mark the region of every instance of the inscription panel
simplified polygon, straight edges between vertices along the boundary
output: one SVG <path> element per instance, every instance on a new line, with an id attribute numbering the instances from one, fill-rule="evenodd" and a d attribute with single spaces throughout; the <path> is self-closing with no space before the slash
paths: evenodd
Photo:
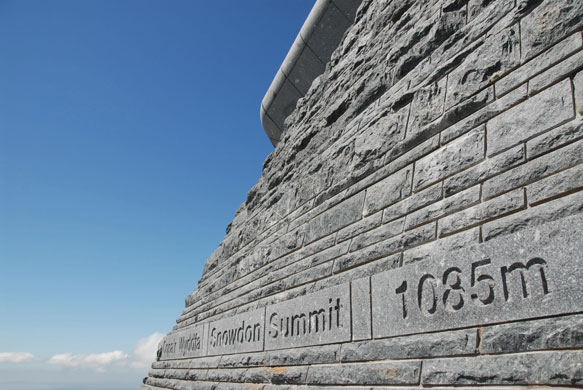
<path id="1" fill-rule="evenodd" d="M 207 344 L 206 335 L 208 323 L 192 326 L 167 335 L 161 342 L 159 348 L 160 360 L 167 360 L 205 356 L 207 352 L 206 350 Z"/>
<path id="2" fill-rule="evenodd" d="M 373 338 L 378 338 L 426 332 L 583 311 L 583 268 L 581 264 L 583 253 L 583 242 L 581 235 L 583 225 L 581 217 L 571 217 L 523 231 L 476 246 L 441 256 L 436 256 L 432 259 L 372 276 Z"/>
<path id="3" fill-rule="evenodd" d="M 248 352 L 262 351 L 264 344 L 264 331 L 265 323 L 264 319 L 265 309 L 261 309 L 226 318 L 209 323 L 208 328 L 208 355 L 226 354 Z"/>
<path id="4" fill-rule="evenodd" d="M 347 283 L 311 294 L 268 306 L 266 309 L 265 350 L 333 343 L 351 340 L 350 287 Z"/>

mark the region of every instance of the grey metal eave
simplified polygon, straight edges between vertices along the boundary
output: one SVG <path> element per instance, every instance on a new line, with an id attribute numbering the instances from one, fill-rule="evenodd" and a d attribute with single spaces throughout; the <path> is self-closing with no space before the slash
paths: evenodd
<path id="1" fill-rule="evenodd" d="M 298 99 L 305 95 L 315 78 L 324 72 L 326 64 L 339 43 L 344 33 L 353 22 L 358 8 L 363 0 L 317 0 L 265 95 L 260 108 L 260 118 L 265 132 L 274 146 L 278 143 L 284 130 L 284 120 L 294 109 Z"/>

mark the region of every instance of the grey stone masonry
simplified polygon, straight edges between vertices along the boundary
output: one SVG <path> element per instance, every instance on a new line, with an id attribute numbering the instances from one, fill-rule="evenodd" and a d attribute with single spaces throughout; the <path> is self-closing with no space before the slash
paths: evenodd
<path id="1" fill-rule="evenodd" d="M 266 390 L 511 389 L 583 388 L 583 2 L 579 0 L 364 0 L 356 11 L 341 17 L 352 22 L 337 45 L 325 40 L 325 30 L 308 46 L 323 48 L 332 54 L 314 82 L 297 79 L 304 95 L 281 126 L 281 138 L 265 161 L 261 177 L 236 212 L 223 241 L 206 262 L 202 277 L 189 296 L 172 330 L 158 346 L 158 355 L 140 389 L 146 390 L 233 389 Z M 352 0 L 324 2 L 332 14 L 351 8 Z"/>

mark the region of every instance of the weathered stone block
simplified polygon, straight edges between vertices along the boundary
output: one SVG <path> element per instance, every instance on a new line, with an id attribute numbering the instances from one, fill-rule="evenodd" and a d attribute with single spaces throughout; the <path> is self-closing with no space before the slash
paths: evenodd
<path id="1" fill-rule="evenodd" d="M 411 108 L 411 112 L 409 120 L 409 125 L 407 129 L 407 134 L 415 134 L 424 126 L 436 119 L 443 114 L 445 101 L 446 85 L 447 80 L 444 77 L 443 79 L 417 91 L 413 100 Z"/>
<path id="2" fill-rule="evenodd" d="M 541 319 L 487 327 L 482 328 L 481 335 L 480 352 L 486 354 L 505 353 L 557 349 L 583 348 L 583 315 L 572 315 L 574 316 L 555 317 L 547 319 Z"/>
<path id="3" fill-rule="evenodd" d="M 583 212 L 583 192 L 576 192 L 576 193 L 559 198 L 538 206 L 529 208 L 521 212 L 487 223 L 482 226 L 483 236 L 483 241 L 488 241 L 498 237 L 515 233 L 528 227 L 532 227 Z"/>
<path id="4" fill-rule="evenodd" d="M 207 372 L 206 380 L 210 381 L 225 382 L 244 382 L 245 374 L 248 368 L 236 368 L 222 369 L 209 369 Z"/>
<path id="5" fill-rule="evenodd" d="M 583 384 L 583 371 L 582 366 L 583 352 L 566 352 L 562 353 L 546 352 L 546 353 L 491 356 L 427 360 L 424 364 L 421 382 L 427 385 L 548 385 L 576 386 Z"/>
<path id="6" fill-rule="evenodd" d="M 507 110 L 521 101 L 527 98 L 527 86 L 525 83 L 524 85 L 512 91 L 503 97 L 492 102 L 466 118 L 442 131 L 441 136 L 441 142 L 445 144 L 475 128 L 497 115 Z"/>
<path id="7" fill-rule="evenodd" d="M 446 257 L 448 253 L 459 250 L 465 247 L 480 243 L 480 227 L 475 228 L 459 232 L 449 236 L 441 238 L 438 240 L 430 242 L 408 250 L 403 253 L 403 266 L 414 262 L 423 261 L 429 261 L 441 257 Z"/>
<path id="8" fill-rule="evenodd" d="M 526 164 L 520 165 L 506 172 L 485 181 L 482 188 L 482 195 L 483 199 L 488 199 L 507 191 L 543 178 L 563 169 L 579 164 L 583 162 L 583 142 L 579 141 L 530 161 Z"/>
<path id="9" fill-rule="evenodd" d="M 228 355 L 224 355 L 220 357 L 220 361 L 218 367 L 222 368 L 237 367 L 246 367 L 261 366 L 265 365 L 267 360 L 266 356 L 266 352 L 258 352 L 256 353 L 251 353 Z"/>
<path id="10" fill-rule="evenodd" d="M 357 364 L 327 365 L 320 365 L 312 366 L 308 372 L 306 382 L 309 384 L 335 384 L 339 385 L 350 384 L 358 384 L 363 385 L 376 384 L 380 385 L 403 384 L 417 384 L 419 379 L 420 365 L 420 361 L 402 361 L 400 362 L 392 362 Z"/>
<path id="11" fill-rule="evenodd" d="M 493 3 L 488 1 L 480 0 L 468 0 L 468 20 L 471 21 L 476 20 L 477 22 L 481 22 L 480 18 L 481 19 L 489 20 L 493 16 L 492 14 L 496 15 L 496 11 L 501 11 L 502 15 L 515 5 L 512 0 L 506 0 L 498 1 Z"/>
<path id="12" fill-rule="evenodd" d="M 342 345 L 340 360 L 344 362 L 369 361 L 390 359 L 392 360 L 418 358 L 430 358 L 442 356 L 457 355 L 469 355 L 476 354 L 477 342 L 477 331 L 472 329 L 470 330 L 465 330 L 435 333 L 421 335 L 397 337 L 386 339 L 363 341 L 356 343 L 347 343 Z"/>
<path id="13" fill-rule="evenodd" d="M 533 97 L 488 122 L 488 156 L 492 156 L 541 133 L 568 120 L 573 118 L 573 103 L 571 85 L 569 79 L 564 81 Z"/>
<path id="14" fill-rule="evenodd" d="M 479 201 L 480 197 L 480 186 L 475 186 L 471 188 L 435 203 L 415 212 L 408 214 L 406 218 L 406 228 L 407 230 L 446 215 L 453 213 L 469 206 Z"/>
<path id="15" fill-rule="evenodd" d="M 509 71 L 520 64 L 520 50 L 519 29 L 518 25 L 513 25 L 498 33 L 486 37 L 483 44 L 476 50 L 470 54 L 462 64 L 448 76 L 448 82 L 446 104 L 447 109 L 492 83 Z"/>
<path id="16" fill-rule="evenodd" d="M 259 383 L 291 384 L 304 383 L 308 367 L 304 366 L 302 367 L 273 367 L 249 368 L 245 373 L 243 379 L 244 382 Z"/>
<path id="17" fill-rule="evenodd" d="M 367 232 L 361 234 L 353 239 L 350 248 L 350 252 L 361 249 L 365 247 L 373 244 L 396 236 L 402 233 L 405 219 L 402 218 L 386 224 Z"/>
<path id="18" fill-rule="evenodd" d="M 448 178 L 444 182 L 444 188 L 445 196 L 448 197 L 462 190 L 503 172 L 521 163 L 525 162 L 525 149 L 523 145 L 519 145 L 493 157 L 488 158 L 481 163 Z"/>
<path id="19" fill-rule="evenodd" d="M 400 267 L 401 261 L 401 255 L 397 253 L 392 255 L 380 258 L 367 263 L 358 265 L 354 268 L 347 270 L 343 269 L 339 266 L 340 273 L 337 273 L 330 277 L 320 280 L 315 283 L 314 290 L 318 290 L 326 288 L 376 274 L 377 273 Z"/>
<path id="20" fill-rule="evenodd" d="M 561 80 L 566 78 L 579 70 L 583 68 L 583 52 L 579 51 L 541 74 L 531 79 L 528 84 L 529 90 L 529 95 L 533 95 L 547 87 Z"/>
<path id="21" fill-rule="evenodd" d="M 327 364 L 337 362 L 339 361 L 340 344 L 331 344 L 327 345 L 321 345 L 313 347 L 294 348 L 282 350 L 266 351 L 268 365 L 271 366 L 303 365 L 307 362 L 314 364 Z"/>
<path id="22" fill-rule="evenodd" d="M 467 209 L 448 216 L 438 221 L 438 235 L 441 236 L 455 232 L 468 227 L 474 226 L 487 221 L 495 217 L 499 217 L 525 207 L 525 197 L 523 189 L 518 189 L 502 195 Z"/>
<path id="23" fill-rule="evenodd" d="M 401 217 L 414 211 L 437 201 L 442 198 L 442 183 L 436 183 L 436 184 L 416 193 L 413 194 L 409 197 L 383 210 L 383 223 L 389 222 Z"/>
<path id="24" fill-rule="evenodd" d="M 354 137 L 354 140 L 350 139 L 349 142 L 354 142 L 354 153 L 357 164 L 362 164 L 367 162 L 382 155 L 405 137 L 407 121 L 409 116 L 409 107 L 405 107 L 394 113 L 389 112 L 371 124 L 360 125 L 366 127 Z M 379 110 L 372 110 L 377 116 Z"/>
<path id="25" fill-rule="evenodd" d="M 530 140 L 526 144 L 527 155 L 531 159 L 543 154 L 549 152 L 583 136 L 583 122 L 579 116 L 575 120 L 556 128 Z"/>
<path id="26" fill-rule="evenodd" d="M 583 22 L 583 4 L 577 0 L 548 0 L 543 2 L 530 13 L 521 20 L 522 52 L 523 57 L 527 59 L 531 58 L 561 39 L 574 32 L 581 29 Z"/>
<path id="27" fill-rule="evenodd" d="M 439 180 L 465 168 L 483 159 L 484 157 L 484 128 L 478 128 L 466 135 L 419 160 L 415 164 L 415 169 L 413 189 L 417 191 Z"/>
<path id="28" fill-rule="evenodd" d="M 565 193 L 583 188 L 583 165 L 579 165 L 568 170 L 559 173 L 542 180 L 535 182 L 527 187 L 527 196 L 530 205 L 535 205 L 543 201 Z"/>
<path id="29" fill-rule="evenodd" d="M 336 238 L 336 242 L 339 243 L 344 241 L 350 238 L 375 228 L 381 225 L 382 221 L 382 213 L 380 211 L 372 215 L 368 216 L 357 222 L 344 228 L 339 231 Z"/>
<path id="30" fill-rule="evenodd" d="M 309 221 L 306 228 L 306 241 L 311 242 L 353 223 L 362 218 L 362 210 L 365 193 L 362 192 L 340 203 Z"/>
<path id="31" fill-rule="evenodd" d="M 366 196 L 363 214 L 368 215 L 373 213 L 381 209 L 402 199 L 410 194 L 411 190 L 412 170 L 412 166 L 407 166 L 391 175 L 379 182 L 370 186 L 366 191 Z"/>
<path id="32" fill-rule="evenodd" d="M 525 82 L 529 79 L 565 58 L 569 56 L 582 47 L 583 43 L 581 34 L 578 32 L 571 35 L 562 41 L 553 46 L 539 56 L 521 66 L 500 80 L 495 85 L 497 96 L 502 96 L 512 89 Z"/>
<path id="33" fill-rule="evenodd" d="M 579 116 L 583 116 L 583 72 L 578 72 L 573 79 L 574 88 L 574 92 L 576 105 L 576 109 Z"/>

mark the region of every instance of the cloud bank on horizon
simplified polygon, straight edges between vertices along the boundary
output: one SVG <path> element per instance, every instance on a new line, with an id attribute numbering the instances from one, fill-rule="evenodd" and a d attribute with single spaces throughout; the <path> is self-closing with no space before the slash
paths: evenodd
<path id="1" fill-rule="evenodd" d="M 33 354 L 26 352 L 0 352 L 0 363 L 20 363 L 29 362 L 35 359 L 35 357 Z"/>
<path id="2" fill-rule="evenodd" d="M 147 337 L 142 338 L 137 341 L 131 354 L 127 354 L 119 350 L 108 352 L 99 353 L 79 354 L 65 353 L 55 354 L 45 362 L 51 365 L 69 368 L 89 368 L 101 372 L 111 367 L 130 367 L 136 369 L 147 369 L 156 358 L 157 347 L 159 343 L 163 338 L 164 334 L 156 332 Z M 10 363 L 15 364 L 31 362 L 37 358 L 33 354 L 28 352 L 0 352 L 0 363 Z"/>

